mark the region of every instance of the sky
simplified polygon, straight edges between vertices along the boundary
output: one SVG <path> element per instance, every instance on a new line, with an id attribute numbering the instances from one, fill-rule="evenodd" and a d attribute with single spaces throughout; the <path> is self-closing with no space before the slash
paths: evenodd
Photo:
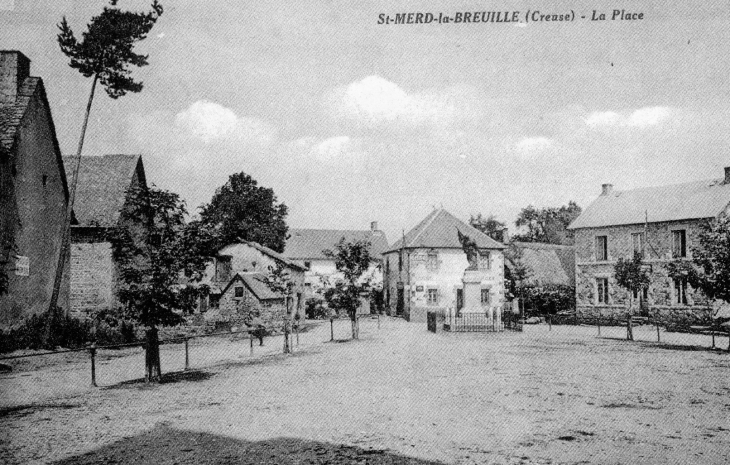
<path id="1" fill-rule="evenodd" d="M 630 12 L 643 13 L 643 20 L 610 20 L 617 3 L 562 1 L 441 2 L 371 1 L 352 7 L 336 1 L 224 1 L 160 0 L 166 10 L 138 51 L 149 54 L 149 65 L 132 73 L 145 84 L 142 92 L 115 100 L 97 91 L 83 154 L 142 153 L 149 183 L 181 194 L 193 214 L 232 173 L 244 171 L 275 193 L 289 208 L 288 225 L 295 228 L 366 229 L 376 220 L 392 243 L 435 208 L 443 207 L 464 220 L 477 213 L 494 214 L 514 231 L 517 214 L 523 206 L 561 206 L 573 200 L 585 208 L 600 192 L 602 183 L 612 183 L 617 190 L 723 177 L 723 167 L 730 166 L 730 7 L 727 2 L 703 2 L 702 8 L 682 1 L 625 2 Z M 69 67 L 56 42 L 57 24 L 64 15 L 78 35 L 107 2 L 100 0 L 0 0 L 0 48 L 20 50 L 31 59 L 31 74 L 44 79 L 62 152 L 75 153 L 91 81 Z M 518 11 L 521 22 L 474 24 L 377 24 L 379 15 L 413 12 L 453 15 L 467 11 Z M 524 22 L 528 11 L 544 14 L 575 13 L 575 22 Z M 147 1 L 119 0 L 121 9 L 148 9 Z M 607 21 L 590 21 L 594 11 L 607 14 Z"/>

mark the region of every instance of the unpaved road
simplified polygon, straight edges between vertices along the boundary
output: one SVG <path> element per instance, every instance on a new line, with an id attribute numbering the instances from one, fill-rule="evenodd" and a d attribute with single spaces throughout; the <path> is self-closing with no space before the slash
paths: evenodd
<path id="1" fill-rule="evenodd" d="M 303 334 L 295 355 L 278 355 L 281 339 L 269 339 L 264 349 L 249 357 L 247 341 L 210 340 L 191 346 L 192 372 L 172 374 L 164 385 L 152 386 L 126 381 L 141 377 L 143 359 L 138 350 L 117 357 L 100 356 L 99 389 L 88 388 L 88 361 L 83 354 L 27 373 L 20 362 L 13 373 L 0 376 L 0 463 L 29 463 L 87 464 L 340 463 L 383 464 L 477 463 L 726 464 L 730 455 L 730 354 L 691 349 L 683 344 L 709 344 L 709 337 L 662 334 L 663 344 L 623 341 L 621 328 L 602 328 L 603 338 L 596 338 L 596 328 L 531 326 L 523 333 L 477 334 L 430 334 L 423 325 L 385 318 L 379 330 L 374 320 L 362 321 L 361 340 L 329 344 L 329 323 Z M 165 346 L 162 355 L 163 371 L 182 369 L 182 346 Z M 649 342 L 656 335 L 651 328 L 638 328 L 636 336 Z M 337 337 L 346 337 L 348 322 L 337 322 Z M 727 337 L 717 341 L 726 348 Z"/>

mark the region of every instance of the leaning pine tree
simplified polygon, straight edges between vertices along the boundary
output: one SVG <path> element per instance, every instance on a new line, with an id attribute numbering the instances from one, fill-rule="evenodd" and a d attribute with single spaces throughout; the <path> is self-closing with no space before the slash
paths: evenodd
<path id="1" fill-rule="evenodd" d="M 121 283 L 117 291 L 117 297 L 124 307 L 125 316 L 132 318 L 146 328 L 146 382 L 159 382 L 161 378 L 158 333 L 158 327 L 178 324 L 183 320 L 178 312 L 189 311 L 196 299 L 190 297 L 196 290 L 194 283 L 201 279 L 208 258 L 200 251 L 207 238 L 201 238 L 199 229 L 190 227 L 185 223 L 186 209 L 177 194 L 154 188 L 148 189 L 135 189 L 129 192 L 131 207 L 123 212 L 124 216 L 119 223 L 109 234 L 114 259 L 117 266 Z"/>
<path id="2" fill-rule="evenodd" d="M 624 260 L 623 258 L 619 258 L 614 268 L 616 282 L 620 286 L 627 290 L 629 294 L 627 310 L 627 340 L 633 340 L 633 332 L 631 319 L 632 313 L 632 301 L 631 294 L 635 293 L 639 294 L 650 285 L 650 279 L 648 271 L 644 266 L 641 253 L 635 253 L 633 259 L 629 260 Z"/>
<path id="3" fill-rule="evenodd" d="M 93 78 L 77 150 L 75 166 L 70 184 L 70 197 L 67 207 L 62 247 L 56 270 L 54 285 L 49 311 L 53 313 L 56 309 L 65 260 L 68 255 L 68 242 L 70 219 L 74 204 L 77 180 L 83 145 L 96 86 L 98 81 L 112 99 L 116 99 L 130 92 L 140 92 L 143 87 L 142 83 L 134 80 L 130 75 L 130 66 L 142 67 L 148 65 L 147 56 L 133 52 L 135 44 L 146 37 L 163 11 L 162 5 L 156 0 L 151 5 L 151 11 L 143 13 L 121 11 L 116 6 L 118 0 L 110 0 L 110 6 L 106 6 L 98 16 L 93 17 L 88 25 L 88 29 L 78 40 L 64 16 L 59 26 L 60 32 L 57 37 L 61 50 L 70 60 L 69 65 L 80 72 L 84 77 Z"/>

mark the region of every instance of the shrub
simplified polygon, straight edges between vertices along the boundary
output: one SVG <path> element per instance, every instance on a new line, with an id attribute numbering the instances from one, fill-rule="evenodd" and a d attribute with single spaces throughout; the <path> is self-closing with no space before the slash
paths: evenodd
<path id="1" fill-rule="evenodd" d="M 553 315 L 560 311 L 570 311 L 575 309 L 575 289 L 573 286 L 558 284 L 547 284 L 545 285 L 527 285 L 522 287 L 521 292 L 525 300 L 525 309 L 526 316 L 544 315 L 549 314 Z"/>
<path id="2" fill-rule="evenodd" d="M 324 300 L 320 298 L 308 298 L 305 303 L 305 312 L 306 318 L 311 319 L 324 319 L 328 318 L 329 314 L 329 310 L 325 304 Z"/>

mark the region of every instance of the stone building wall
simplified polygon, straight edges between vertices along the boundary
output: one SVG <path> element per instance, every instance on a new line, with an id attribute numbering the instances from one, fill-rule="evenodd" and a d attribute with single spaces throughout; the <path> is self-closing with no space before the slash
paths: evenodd
<path id="1" fill-rule="evenodd" d="M 119 305 L 115 295 L 116 289 L 116 271 L 113 262 L 111 244 L 103 239 L 104 230 L 95 230 L 91 228 L 74 228 L 72 230 L 72 241 L 70 253 L 70 297 L 71 305 L 70 314 L 75 317 L 84 317 L 93 312 L 113 309 Z"/>
<path id="2" fill-rule="evenodd" d="M 283 299 L 260 301 L 254 296 L 242 281 L 237 281 L 229 287 L 225 293 L 221 295 L 218 308 L 210 311 L 206 314 L 206 318 L 213 318 L 220 319 L 234 323 L 242 324 L 250 313 L 257 314 L 269 333 L 276 333 L 282 330 L 283 322 L 286 315 L 286 310 Z M 235 287 L 243 287 L 243 297 L 235 297 Z"/>
<path id="3" fill-rule="evenodd" d="M 592 320 L 599 316 L 607 321 L 625 321 L 630 302 L 635 315 L 642 314 L 638 300 L 616 283 L 614 267 L 619 258 L 630 259 L 633 255 L 632 233 L 641 233 L 645 231 L 644 224 L 582 229 L 575 230 L 576 269 L 576 309 L 579 319 Z M 709 301 L 703 293 L 687 286 L 687 304 L 676 303 L 674 280 L 668 276 L 667 265 L 674 260 L 672 253 L 672 230 L 686 230 L 686 260 L 691 260 L 692 248 L 697 242 L 700 222 L 705 220 L 675 222 L 649 223 L 646 228 L 646 242 L 644 263 L 650 267 L 650 282 L 643 314 L 648 317 L 658 317 L 662 323 L 672 327 L 678 327 L 707 322 Z M 596 278 L 607 278 L 609 286 L 609 298 L 607 304 L 598 304 Z M 596 236 L 607 236 L 608 261 L 596 261 Z"/>

